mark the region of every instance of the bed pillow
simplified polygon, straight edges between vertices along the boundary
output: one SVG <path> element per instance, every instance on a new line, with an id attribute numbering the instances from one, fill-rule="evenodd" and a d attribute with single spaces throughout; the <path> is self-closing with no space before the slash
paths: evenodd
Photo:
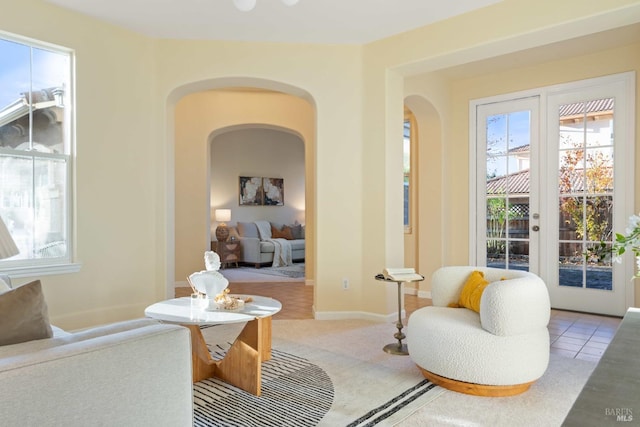
<path id="1" fill-rule="evenodd" d="M 40 281 L 37 280 L 8 291 L 0 295 L 0 346 L 53 337 L 53 332 L 48 317 L 48 312 Z"/>

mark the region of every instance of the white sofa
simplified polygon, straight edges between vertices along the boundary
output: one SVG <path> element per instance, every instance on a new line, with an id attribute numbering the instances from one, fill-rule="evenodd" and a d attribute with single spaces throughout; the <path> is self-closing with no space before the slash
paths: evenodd
<path id="1" fill-rule="evenodd" d="M 274 243 L 261 239 L 257 226 L 254 222 L 238 222 L 235 228 L 234 226 L 231 235 L 236 232 L 239 237 L 241 248 L 240 262 L 254 264 L 257 269 L 263 264 L 273 262 L 275 249 Z M 305 257 L 305 247 L 304 228 L 301 229 L 303 234 L 289 241 L 291 245 L 292 257 L 293 261 L 304 261 Z M 271 225 L 281 230 L 285 224 L 271 222 Z"/>
<path id="2" fill-rule="evenodd" d="M 191 426 L 193 422 L 193 396 L 189 329 L 180 326 L 163 324 L 149 319 L 139 319 L 89 329 L 74 333 L 69 333 L 53 326 L 53 337 L 1 346 L 0 347 L 0 426 L 63 426 L 67 427 L 106 426 Z"/>
<path id="3" fill-rule="evenodd" d="M 538 276 L 525 271 L 469 266 L 442 267 L 433 274 L 431 284 L 433 305 L 415 311 L 408 320 L 407 340 L 410 357 L 421 369 L 424 375 L 433 382 L 453 390 L 471 394 L 494 396 L 512 395 L 526 391 L 532 383 L 543 375 L 548 365 L 549 357 L 549 335 L 547 327 L 550 316 L 550 305 L 548 292 L 545 284 Z M 482 293 L 479 313 L 466 308 L 449 308 L 448 304 L 457 303 L 462 289 L 470 273 L 475 270 L 482 271 L 489 284 Z"/>

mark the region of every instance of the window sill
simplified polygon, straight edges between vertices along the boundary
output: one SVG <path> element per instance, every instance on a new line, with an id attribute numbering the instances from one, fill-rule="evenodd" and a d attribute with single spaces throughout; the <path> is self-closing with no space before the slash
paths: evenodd
<path id="1" fill-rule="evenodd" d="M 8 275 L 12 278 L 35 277 L 61 274 L 76 273 L 80 271 L 82 264 L 78 263 L 65 263 L 65 264 L 34 266 L 29 266 L 9 268 L 4 269 L 0 268 L 0 273 Z"/>

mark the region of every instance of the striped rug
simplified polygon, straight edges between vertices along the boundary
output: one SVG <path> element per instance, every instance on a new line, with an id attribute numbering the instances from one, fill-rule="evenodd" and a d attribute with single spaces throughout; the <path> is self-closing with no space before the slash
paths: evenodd
<path id="1" fill-rule="evenodd" d="M 263 427 L 298 426 L 316 426 L 332 406 L 334 395 L 333 384 L 327 373 L 317 366 L 302 358 L 274 349 L 272 353 L 272 359 L 263 363 L 261 396 L 258 397 L 216 379 L 208 379 L 194 384 L 194 427 L 214 426 Z"/>
<path id="2" fill-rule="evenodd" d="M 348 425 L 347 427 L 361 427 L 378 425 L 391 417 L 430 391 L 438 386 L 425 379 L 384 404 L 370 411 Z"/>
<path id="3" fill-rule="evenodd" d="M 391 325 L 360 321 L 273 321 L 273 341 L 272 358 L 262 363 L 262 389 L 260 398 L 215 379 L 209 379 L 194 384 L 194 427 L 214 426 L 251 427 L 287 426 L 296 427 L 317 426 L 321 427 L 350 426 L 387 426 L 394 425 L 440 395 L 444 390 L 425 380 L 408 357 L 390 355 L 382 351 L 381 337 L 388 335 Z M 202 329 L 207 343 L 222 342 L 226 344 L 209 344 L 209 349 L 215 359 L 220 359 L 243 325 L 227 325 Z"/>

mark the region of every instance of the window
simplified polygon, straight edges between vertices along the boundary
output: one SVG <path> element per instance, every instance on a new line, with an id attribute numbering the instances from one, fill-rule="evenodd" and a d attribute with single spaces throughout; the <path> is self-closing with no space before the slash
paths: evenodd
<path id="1" fill-rule="evenodd" d="M 71 229 L 72 119 L 73 102 L 72 89 L 73 56 L 71 50 L 0 33 L 0 108 L 0 213 L 20 251 L 16 256 L 0 261 L 0 270 L 15 275 L 41 274 L 55 271 L 68 272 L 71 261 Z"/>

